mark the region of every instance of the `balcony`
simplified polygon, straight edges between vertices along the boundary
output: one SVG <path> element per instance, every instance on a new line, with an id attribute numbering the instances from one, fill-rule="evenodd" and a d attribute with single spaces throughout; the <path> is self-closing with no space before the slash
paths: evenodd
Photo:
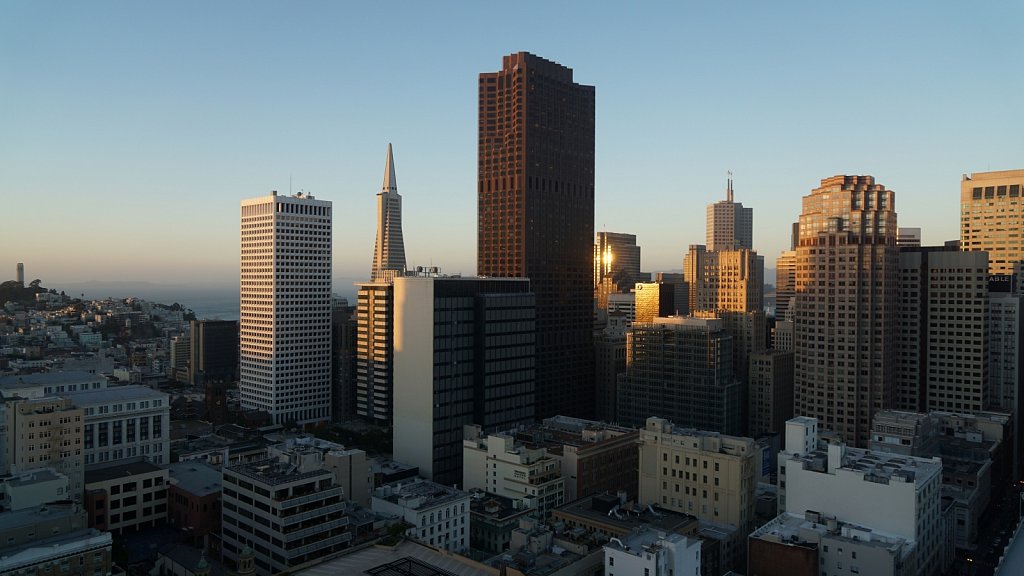
<path id="1" fill-rule="evenodd" d="M 344 497 L 344 490 L 340 487 L 336 487 L 325 490 L 312 492 L 283 499 L 274 499 L 280 503 L 280 507 L 282 511 L 308 503 L 326 499 L 335 496 Z"/>
<path id="2" fill-rule="evenodd" d="M 290 542 L 348 525 L 350 522 L 348 517 L 344 517 L 339 519 L 328 522 L 315 526 L 291 532 L 283 532 L 285 542 Z"/>
<path id="3" fill-rule="evenodd" d="M 319 517 L 330 513 L 344 510 L 346 506 L 345 502 L 341 502 L 330 506 L 327 506 L 281 518 L 281 522 L 282 526 L 289 526 L 307 520 Z"/>

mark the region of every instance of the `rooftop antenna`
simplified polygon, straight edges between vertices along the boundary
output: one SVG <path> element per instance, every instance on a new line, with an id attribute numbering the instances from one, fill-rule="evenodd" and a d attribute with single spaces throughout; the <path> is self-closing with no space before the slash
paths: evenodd
<path id="1" fill-rule="evenodd" d="M 731 204 L 733 201 L 733 187 L 732 172 L 727 170 L 727 201 Z"/>

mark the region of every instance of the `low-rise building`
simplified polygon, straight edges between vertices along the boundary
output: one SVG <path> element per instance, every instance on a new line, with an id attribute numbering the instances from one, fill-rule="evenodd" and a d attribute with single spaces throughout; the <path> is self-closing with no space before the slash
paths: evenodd
<path id="1" fill-rule="evenodd" d="M 946 521 L 942 506 L 942 461 L 938 458 L 926 459 L 848 447 L 841 443 L 823 444 L 818 441 L 817 418 L 797 417 L 787 422 L 785 448 L 780 454 L 778 467 L 780 513 L 803 515 L 809 511 L 818 512 L 820 522 L 834 522 L 852 525 L 851 539 L 867 533 L 890 539 L 902 539 L 911 553 L 903 554 L 899 566 L 902 574 L 932 575 L 946 570 Z"/>
<path id="2" fill-rule="evenodd" d="M 248 545 L 254 551 L 257 575 L 267 576 L 309 563 L 347 548 L 353 537 L 350 531 L 344 489 L 334 483 L 334 474 L 322 467 L 323 462 L 319 451 L 298 453 L 279 451 L 278 457 L 223 468 L 222 485 L 222 550 L 225 561 L 230 567 L 238 567 L 241 553 Z"/>
<path id="3" fill-rule="evenodd" d="M 540 518 L 546 518 L 554 508 L 565 502 L 565 482 L 561 474 L 560 462 L 548 454 L 546 448 L 532 448 L 517 442 L 511 434 L 501 433 L 484 436 L 479 425 L 468 425 L 464 427 L 465 436 L 463 447 L 463 485 L 468 490 L 477 489 L 516 499 L 524 498 L 530 502 L 529 507 L 535 508 Z"/>
<path id="4" fill-rule="evenodd" d="M 473 553 L 488 556 L 499 554 L 509 549 L 512 533 L 519 525 L 519 520 L 529 514 L 531 510 L 522 499 L 515 500 L 502 496 L 481 491 L 472 491 L 470 501 L 470 547 Z"/>
<path id="5" fill-rule="evenodd" d="M 458 553 L 467 552 L 470 542 L 470 493 L 422 479 L 417 479 L 411 482 L 386 485 L 375 490 L 372 501 L 372 508 L 375 513 L 402 520 L 408 524 L 407 536 L 428 545 Z"/>
<path id="6" fill-rule="evenodd" d="M 200 544 L 209 533 L 219 534 L 221 522 L 221 510 L 222 476 L 221 471 L 205 463 L 199 462 L 180 462 L 167 465 L 168 477 L 168 495 L 167 502 L 169 523 L 182 531 L 189 541 Z"/>
<path id="7" fill-rule="evenodd" d="M 81 502 L 84 487 L 83 476 L 84 467 L 83 446 L 83 409 L 74 407 L 68 399 L 52 396 L 25 398 L 5 396 L 0 408 L 0 473 L 17 473 L 42 468 L 52 468 L 66 476 L 70 484 L 67 498 Z"/>
<path id="8" fill-rule="evenodd" d="M 85 505 L 89 515 L 89 526 L 95 528 L 120 534 L 125 530 L 157 525 L 167 518 L 168 499 L 167 486 L 169 474 L 167 470 L 141 458 L 87 471 L 85 477 L 86 488 Z"/>
<path id="9" fill-rule="evenodd" d="M 52 503 L 36 508 L 0 513 L 0 574 L 9 575 L 34 574 L 80 574 L 92 576 L 110 576 L 112 564 L 111 558 L 112 534 L 88 528 L 86 514 L 79 504 L 71 502 Z"/>
<path id="10" fill-rule="evenodd" d="M 606 576 L 626 576 L 642 574 L 646 576 L 701 576 L 701 540 L 676 534 L 644 530 L 620 539 L 615 537 L 604 548 L 605 553 L 604 572 Z"/>
<path id="11" fill-rule="evenodd" d="M 14 511 L 42 506 L 50 502 L 69 500 L 70 491 L 68 477 L 50 468 L 44 468 L 17 474 L 0 477 L 0 510 L 9 510 Z"/>
<path id="12" fill-rule="evenodd" d="M 170 417 L 168 395 L 142 385 L 127 385 L 91 390 L 66 393 L 73 405 L 84 410 L 84 454 L 86 467 L 103 466 L 119 460 L 142 457 L 156 464 L 165 464 L 169 462 Z"/>

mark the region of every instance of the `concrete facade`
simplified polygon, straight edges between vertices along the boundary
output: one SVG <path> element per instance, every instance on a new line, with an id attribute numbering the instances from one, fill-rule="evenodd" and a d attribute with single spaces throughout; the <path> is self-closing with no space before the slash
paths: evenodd
<path id="1" fill-rule="evenodd" d="M 962 177 L 960 201 L 961 211 L 960 242 L 962 251 L 983 251 L 989 254 L 989 273 L 999 275 L 1014 274 L 1018 262 L 1024 261 L 1024 238 L 1017 232 L 1024 227 L 1024 203 L 1021 198 L 1024 185 L 1024 169 L 989 172 L 976 172 Z"/>
<path id="2" fill-rule="evenodd" d="M 86 469 L 105 466 L 119 460 L 141 457 L 157 464 L 169 463 L 170 421 L 170 408 L 167 394 L 139 385 L 126 385 L 101 389 L 68 393 L 67 398 L 77 407 L 84 411 L 84 462 Z"/>
<path id="3" fill-rule="evenodd" d="M 410 525 L 405 535 L 422 543 L 452 552 L 461 553 L 468 550 L 470 542 L 470 493 L 421 479 L 410 482 L 384 486 L 375 490 L 372 500 L 372 508 L 375 513 L 403 520 Z"/>
<path id="4" fill-rule="evenodd" d="M 565 503 L 565 481 L 562 475 L 560 462 L 549 455 L 545 448 L 532 448 L 516 442 L 515 437 L 504 433 L 483 436 L 480 426 L 467 426 L 463 446 L 463 486 L 468 490 L 476 489 L 515 499 L 524 499 L 540 518 L 547 518 L 553 509 Z"/>

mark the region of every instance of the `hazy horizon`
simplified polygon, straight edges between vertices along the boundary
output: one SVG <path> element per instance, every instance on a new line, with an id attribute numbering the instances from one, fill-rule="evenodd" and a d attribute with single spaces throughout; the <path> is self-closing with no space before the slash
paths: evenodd
<path id="1" fill-rule="evenodd" d="M 1024 125 L 1024 110 L 1016 100 L 1024 85 L 1024 75 L 1006 73 L 1023 56 L 1015 26 L 1024 16 L 1023 3 L 991 4 L 982 12 L 954 2 L 931 2 L 927 8 L 878 2 L 835 4 L 808 2 L 595 7 L 586 2 L 522 3 L 529 25 L 481 26 L 507 17 L 503 6 L 467 2 L 447 11 L 428 4 L 389 5 L 250 2 L 139 4 L 105 1 L 65 5 L 13 0 L 0 21 L 0 67 L 5 73 L 5 138 L 0 143 L 0 175 L 5 221 L 0 233 L 0 277 L 12 275 L 17 261 L 46 285 L 113 278 L 186 286 L 238 286 L 239 202 L 274 191 L 310 193 L 333 202 L 335 290 L 369 275 L 375 231 L 375 195 L 381 188 L 387 144 L 393 144 L 408 263 L 471 276 L 476 270 L 477 76 L 500 68 L 502 56 L 522 49 L 571 67 L 577 82 L 596 86 L 595 229 L 637 234 L 644 271 L 680 269 L 687 245 L 704 243 L 704 206 L 724 197 L 726 172 L 733 171 L 736 200 L 754 209 L 754 245 L 769 267 L 789 244 L 790 224 L 799 216 L 801 197 L 833 174 L 869 174 L 895 193 L 900 226 L 922 228 L 924 244 L 938 244 L 959 236 L 959 181 L 963 173 L 1024 167 L 1024 139 L 1008 127 Z"/>

